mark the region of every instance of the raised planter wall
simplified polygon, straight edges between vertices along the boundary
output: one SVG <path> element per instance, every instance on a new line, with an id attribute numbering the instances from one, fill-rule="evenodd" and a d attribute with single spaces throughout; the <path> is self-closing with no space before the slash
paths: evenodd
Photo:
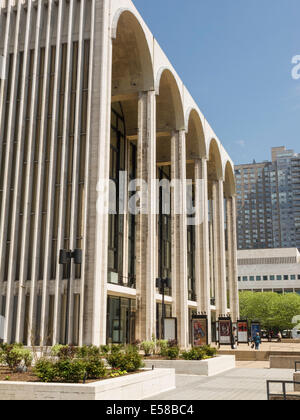
<path id="1" fill-rule="evenodd" d="M 156 369 L 153 371 L 146 371 L 124 377 L 115 378 L 88 384 L 55 384 L 33 383 L 9 382 L 0 382 L 0 400 L 142 400 L 176 388 L 175 377 L 175 369 Z"/>
<path id="2" fill-rule="evenodd" d="M 220 355 L 234 355 L 237 362 L 238 361 L 269 361 L 271 357 L 286 356 L 284 357 L 296 356 L 296 360 L 297 358 L 300 362 L 300 352 L 290 351 L 265 351 L 245 350 L 219 350 L 218 353 Z"/>
<path id="3" fill-rule="evenodd" d="M 298 355 L 292 355 L 292 354 L 288 356 L 271 355 L 270 358 L 270 368 L 277 369 L 290 369 L 295 370 L 295 363 L 296 361 L 300 361 L 300 356 Z"/>
<path id="4" fill-rule="evenodd" d="M 195 375 L 204 376 L 213 376 L 229 370 L 234 369 L 236 365 L 234 356 L 219 356 L 214 358 L 205 360 L 197 361 L 173 360 L 146 360 L 145 364 L 147 368 L 151 368 L 153 366 L 157 369 L 175 369 L 177 374 Z"/>
<path id="5" fill-rule="evenodd" d="M 295 384 L 295 392 L 300 392 L 300 377 L 300 372 L 296 372 L 298 373 L 294 373 L 294 380 L 293 378 L 294 382 L 295 382 L 299 383 L 299 385 L 297 384 Z"/>

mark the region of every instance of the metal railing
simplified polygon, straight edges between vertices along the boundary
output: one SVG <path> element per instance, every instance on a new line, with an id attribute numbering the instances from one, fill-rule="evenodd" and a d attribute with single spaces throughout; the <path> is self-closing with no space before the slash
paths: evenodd
<path id="1" fill-rule="evenodd" d="M 287 391 L 287 385 L 293 385 L 295 388 L 295 385 L 300 385 L 300 382 L 291 381 L 287 381 L 277 380 L 279 381 L 272 380 L 268 380 L 267 383 L 267 395 L 268 401 L 270 401 L 272 396 L 277 397 L 282 396 L 285 401 L 290 397 L 295 397 L 299 396 L 299 401 L 300 399 L 300 391 L 299 393 L 294 391 L 290 392 Z M 282 385 L 282 393 L 271 393 L 270 389 L 272 384 L 278 384 Z"/>

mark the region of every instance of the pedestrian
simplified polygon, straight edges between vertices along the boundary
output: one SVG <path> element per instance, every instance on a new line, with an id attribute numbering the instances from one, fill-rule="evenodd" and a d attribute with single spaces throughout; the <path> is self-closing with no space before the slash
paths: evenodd
<path id="1" fill-rule="evenodd" d="M 253 341 L 255 348 L 255 350 L 259 351 L 261 342 L 261 338 L 259 333 L 258 332 L 254 338 L 253 337 Z"/>
<path id="2" fill-rule="evenodd" d="M 233 327 L 232 334 L 232 341 L 231 339 L 232 343 L 231 343 L 232 345 L 231 346 L 234 351 L 236 348 L 236 340 L 237 342 L 236 337 L 237 339 L 236 334 L 236 329 L 237 328 Z"/>
<path id="3" fill-rule="evenodd" d="M 281 344 L 282 340 L 282 335 L 280 331 L 279 332 L 277 338 L 278 336 L 278 342 L 280 342 Z"/>

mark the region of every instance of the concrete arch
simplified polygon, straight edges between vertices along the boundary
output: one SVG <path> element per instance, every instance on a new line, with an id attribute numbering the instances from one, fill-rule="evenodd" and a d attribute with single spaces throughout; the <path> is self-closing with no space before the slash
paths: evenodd
<path id="1" fill-rule="evenodd" d="M 140 23 L 139 17 L 134 14 L 133 11 L 127 8 L 121 8 L 116 12 L 112 21 L 111 36 L 113 40 L 113 82 L 112 91 L 113 95 L 142 91 L 154 90 L 154 75 L 152 55 L 151 50 L 152 50 L 141 22 Z"/>
<path id="2" fill-rule="evenodd" d="M 227 160 L 224 171 L 224 193 L 226 198 L 234 196 L 236 193 L 236 183 L 234 171 L 231 161 Z"/>
<path id="3" fill-rule="evenodd" d="M 187 137 L 187 159 L 192 158 L 198 157 L 197 158 L 207 157 L 207 150 L 203 125 L 198 111 L 194 108 L 190 107 L 185 115 L 185 122 Z"/>
<path id="4" fill-rule="evenodd" d="M 182 95 L 175 76 L 172 71 L 167 67 L 162 67 L 158 72 L 155 81 L 155 89 L 158 99 L 158 103 L 165 101 L 169 96 L 171 99 L 171 103 L 165 105 L 169 106 L 165 110 L 173 120 L 166 129 L 181 130 L 185 130 L 185 121 L 184 116 Z M 173 119 L 170 114 L 173 110 Z"/>
<path id="5" fill-rule="evenodd" d="M 222 159 L 222 155 L 219 143 L 216 139 L 212 138 L 209 143 L 209 148 L 208 173 L 208 177 L 210 181 L 216 181 L 224 178 L 223 166 Z"/>

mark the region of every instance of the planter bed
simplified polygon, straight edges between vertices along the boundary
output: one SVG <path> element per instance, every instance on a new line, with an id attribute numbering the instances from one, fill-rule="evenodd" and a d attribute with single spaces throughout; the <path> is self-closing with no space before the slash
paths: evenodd
<path id="1" fill-rule="evenodd" d="M 213 376 L 221 373 L 235 368 L 235 356 L 218 356 L 213 358 L 198 361 L 182 360 L 165 360 L 156 358 L 150 359 L 144 359 L 145 367 L 150 368 L 153 366 L 157 369 L 175 369 L 176 374 L 195 375 L 204 376 Z"/>
<path id="2" fill-rule="evenodd" d="M 84 384 L 64 384 L 58 383 L 50 384 L 34 382 L 35 377 L 29 373 L 30 377 L 30 382 L 8 381 L 0 382 L 0 400 L 140 400 L 151 397 L 164 392 L 175 389 L 175 369 L 155 369 L 154 371 L 150 370 L 144 370 L 134 374 L 105 380 L 91 382 Z"/>

